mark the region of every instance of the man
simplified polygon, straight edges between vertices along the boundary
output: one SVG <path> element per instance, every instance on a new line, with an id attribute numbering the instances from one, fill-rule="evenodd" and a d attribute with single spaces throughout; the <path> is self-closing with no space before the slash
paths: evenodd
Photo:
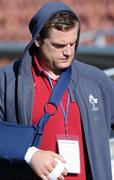
<path id="1" fill-rule="evenodd" d="M 30 165 L 31 169 L 27 168 L 29 172 L 32 168 L 36 175 L 36 176 L 44 180 L 52 179 L 79 180 L 112 180 L 109 145 L 110 130 L 114 120 L 114 113 L 113 109 L 114 105 L 114 83 L 102 72 L 96 68 L 82 63 L 75 59 L 76 52 L 78 45 L 80 30 L 80 23 L 78 18 L 69 7 L 62 3 L 58 2 L 50 2 L 43 6 L 33 17 L 30 22 L 29 27 L 32 34 L 32 40 L 25 49 L 23 57 L 21 60 L 14 62 L 1 70 L 0 79 L 0 119 L 3 121 L 12 122 L 22 124 L 36 124 L 40 118 L 44 113 L 44 108 L 51 94 L 53 89 L 61 76 L 61 74 L 69 68 L 71 68 L 71 75 L 70 82 L 57 108 L 57 112 L 49 119 L 44 128 L 42 140 L 40 145 L 38 148 L 30 147 L 25 155 L 26 162 Z M 25 169 L 20 166 L 16 169 L 20 175 L 21 172 L 25 173 Z M 28 177 L 24 178 L 30 179 L 30 173 Z M 72 166 L 68 167 L 70 162 Z M 15 168 L 16 164 L 11 167 Z M 51 106 L 49 110 L 53 110 Z"/>

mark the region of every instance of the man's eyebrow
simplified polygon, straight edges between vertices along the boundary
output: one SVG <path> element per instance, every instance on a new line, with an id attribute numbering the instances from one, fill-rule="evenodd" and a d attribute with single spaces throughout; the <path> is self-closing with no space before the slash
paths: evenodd
<path id="1" fill-rule="evenodd" d="M 50 43 L 54 46 L 61 46 L 59 47 L 66 46 L 68 44 L 70 43 L 62 43 L 57 42 L 59 43 L 53 42 Z M 71 45 L 76 43 L 76 40 L 72 42 L 70 42 Z"/>

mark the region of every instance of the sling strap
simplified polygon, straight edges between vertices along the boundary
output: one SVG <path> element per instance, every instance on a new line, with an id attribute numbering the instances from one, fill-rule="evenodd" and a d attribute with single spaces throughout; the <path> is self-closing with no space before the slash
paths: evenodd
<path id="1" fill-rule="evenodd" d="M 55 106 L 56 110 L 57 109 L 57 105 L 60 103 L 61 99 L 62 98 L 64 93 L 67 88 L 70 81 L 71 75 L 71 66 L 64 71 L 62 73 L 52 92 L 51 96 L 47 104 L 51 104 L 51 105 Z M 50 113 L 46 111 L 46 110 L 45 108 L 45 112 L 44 114 L 39 121 L 36 126 L 36 135 L 33 142 L 32 146 L 34 146 L 38 147 L 39 146 L 41 142 L 41 138 L 43 133 L 43 129 L 46 123 L 49 119 L 52 114 L 50 114 Z M 39 140 L 40 138 L 40 142 Z"/>

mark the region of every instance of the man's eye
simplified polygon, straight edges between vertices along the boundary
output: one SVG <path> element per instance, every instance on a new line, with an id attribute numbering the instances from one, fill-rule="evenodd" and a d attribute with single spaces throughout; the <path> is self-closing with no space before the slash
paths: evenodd
<path id="1" fill-rule="evenodd" d="M 54 44 L 52 45 L 56 48 L 64 48 L 65 46 L 66 45 Z"/>
<path id="2" fill-rule="evenodd" d="M 75 44 L 75 43 L 71 43 L 70 46 L 76 45 Z"/>

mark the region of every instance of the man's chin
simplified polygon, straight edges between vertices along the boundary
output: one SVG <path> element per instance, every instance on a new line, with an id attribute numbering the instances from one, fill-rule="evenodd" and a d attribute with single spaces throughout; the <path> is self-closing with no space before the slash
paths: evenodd
<path id="1" fill-rule="evenodd" d="M 66 66 L 62 66 L 58 68 L 61 72 L 62 71 L 69 67 L 70 65 L 70 64 Z"/>
<path id="2" fill-rule="evenodd" d="M 63 63 L 60 67 L 60 69 L 64 69 L 68 68 L 71 64 L 71 63 L 66 62 L 68 63 Z"/>

